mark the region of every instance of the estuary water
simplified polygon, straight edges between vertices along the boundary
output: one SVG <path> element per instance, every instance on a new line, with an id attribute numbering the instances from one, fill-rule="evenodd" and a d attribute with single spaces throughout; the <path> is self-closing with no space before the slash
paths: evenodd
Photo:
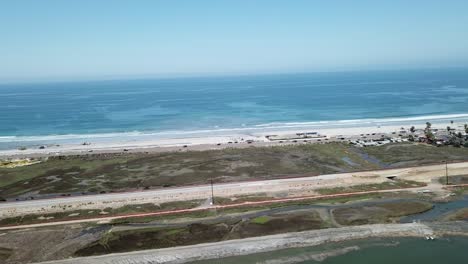
<path id="1" fill-rule="evenodd" d="M 421 238 L 387 238 L 350 241 L 338 243 L 332 243 L 315 247 L 286 249 L 272 252 L 255 254 L 246 256 L 233 257 L 215 260 L 210 260 L 193 262 L 193 264 L 235 264 L 239 263 L 248 264 L 252 263 L 261 264 L 315 264 L 319 263 L 326 264 L 361 264 L 365 263 L 374 264 L 420 264 L 465 263 L 468 258 L 468 237 L 445 237 L 430 241 L 425 240 Z"/>

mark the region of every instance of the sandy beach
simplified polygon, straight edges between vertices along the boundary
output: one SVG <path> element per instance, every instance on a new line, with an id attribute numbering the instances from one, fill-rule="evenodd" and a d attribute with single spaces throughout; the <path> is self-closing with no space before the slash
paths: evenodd
<path id="1" fill-rule="evenodd" d="M 397 137 L 403 133 L 404 137 L 413 125 L 420 133 L 426 126 L 426 121 L 422 119 L 416 119 L 397 124 L 390 120 L 385 121 L 369 121 L 367 125 L 361 124 L 360 126 L 350 125 L 343 122 L 310 127 L 301 123 L 293 124 L 289 127 L 265 128 L 254 130 L 238 130 L 200 131 L 166 134 L 162 138 L 159 133 L 140 134 L 138 133 L 119 136 L 113 135 L 106 136 L 102 135 L 98 137 L 73 135 L 56 136 L 57 140 L 65 140 L 65 144 L 48 144 L 20 149 L 14 148 L 0 150 L 0 158 L 31 157 L 62 155 L 75 155 L 93 153 L 145 152 L 163 152 L 192 150 L 197 151 L 227 148 L 240 148 L 254 146 L 269 146 L 289 144 L 314 143 L 319 143 L 357 139 L 365 135 L 380 134 Z M 460 131 L 464 130 L 465 121 L 457 119 L 453 123 L 447 119 L 434 120 L 431 129 L 445 131 L 449 126 Z M 277 140 L 273 141 L 268 139 L 268 135 L 293 135 L 297 133 L 317 132 L 322 138 L 309 138 L 297 140 Z M 18 141 L 16 145 L 21 145 L 22 141 Z M 31 141 L 37 140 L 32 137 Z"/>

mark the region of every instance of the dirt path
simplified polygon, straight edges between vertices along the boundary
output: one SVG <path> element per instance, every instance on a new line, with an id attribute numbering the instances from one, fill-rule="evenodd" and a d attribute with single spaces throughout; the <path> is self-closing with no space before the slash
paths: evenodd
<path id="1" fill-rule="evenodd" d="M 62 221 L 35 224 L 8 226 L 0 227 L 0 231 L 23 228 L 31 228 L 49 226 L 93 222 L 103 223 L 118 219 L 121 219 L 137 217 L 159 216 L 188 213 L 213 209 L 223 209 L 246 206 L 265 205 L 276 203 L 310 200 L 344 197 L 377 193 L 385 193 L 407 191 L 421 191 L 427 189 L 427 187 L 417 187 L 415 188 L 403 188 L 383 190 L 367 191 L 346 193 L 323 195 L 308 196 L 289 198 L 282 198 L 260 201 L 245 202 L 226 205 L 215 205 L 208 207 L 200 207 L 189 209 L 184 209 L 163 211 L 146 213 L 132 214 L 105 217 L 107 216 L 86 219 Z M 468 186 L 468 184 L 463 184 L 461 185 L 450 185 L 450 187 Z"/>

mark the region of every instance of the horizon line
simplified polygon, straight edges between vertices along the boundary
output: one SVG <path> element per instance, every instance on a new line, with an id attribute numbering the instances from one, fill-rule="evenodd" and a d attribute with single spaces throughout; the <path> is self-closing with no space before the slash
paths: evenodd
<path id="1" fill-rule="evenodd" d="M 230 73 L 226 72 L 220 73 L 177 73 L 161 75 L 155 74 L 113 75 L 105 75 L 93 77 L 52 77 L 34 78 L 23 80 L 16 79 L 6 80 L 0 80 L 0 85 L 12 85 L 33 84 L 56 83 L 96 82 L 128 81 L 149 80 L 166 80 L 185 79 L 235 77 L 261 76 L 282 75 L 311 74 L 341 73 L 374 72 L 390 72 L 407 71 L 430 70 L 444 69 L 447 70 L 458 70 L 468 69 L 468 65 L 446 66 L 431 66 L 421 67 L 383 68 L 357 69 L 315 70 L 289 71 L 269 71 L 247 72 L 234 72 Z"/>

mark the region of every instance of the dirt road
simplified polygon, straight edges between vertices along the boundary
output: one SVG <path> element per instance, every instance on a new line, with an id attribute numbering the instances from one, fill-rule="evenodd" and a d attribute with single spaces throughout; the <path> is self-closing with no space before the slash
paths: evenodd
<path id="1" fill-rule="evenodd" d="M 214 185 L 214 195 L 220 197 L 232 197 L 245 195 L 264 194 L 271 196 L 279 194 L 291 197 L 317 195 L 316 190 L 323 188 L 346 187 L 356 185 L 380 183 L 388 181 L 387 176 L 396 176 L 400 179 L 430 183 L 445 175 L 445 165 L 433 165 L 416 167 L 359 172 L 323 175 L 319 176 L 235 183 L 218 184 Z M 174 188 L 136 192 L 106 194 L 82 196 L 3 203 L 0 204 L 0 219 L 10 217 L 20 216 L 28 214 L 40 214 L 92 209 L 117 208 L 127 205 L 150 203 L 158 204 L 167 202 L 197 200 L 204 200 L 211 197 L 211 185 Z M 468 174 L 468 162 L 449 164 L 450 175 L 457 175 Z"/>
<path id="2" fill-rule="evenodd" d="M 283 198 L 259 201 L 253 201 L 223 205 L 215 205 L 207 207 L 202 207 L 187 209 L 171 210 L 147 213 L 129 214 L 114 216 L 106 216 L 83 219 L 59 221 L 35 224 L 21 225 L 17 225 L 0 227 L 0 231 L 24 228 L 32 228 L 48 226 L 71 224 L 90 222 L 107 222 L 118 219 L 132 218 L 137 217 L 158 216 L 178 214 L 188 213 L 213 209 L 223 209 L 246 206 L 264 205 L 276 203 L 292 202 L 297 201 L 326 199 L 359 195 L 379 193 L 386 193 L 406 191 L 421 191 L 427 189 L 427 187 L 417 187 L 415 188 L 403 188 L 383 190 L 368 191 L 344 193 L 324 195 L 305 196 L 289 198 Z M 455 187 L 468 186 L 468 184 L 463 184 L 459 185 L 450 185 L 447 187 Z"/>

